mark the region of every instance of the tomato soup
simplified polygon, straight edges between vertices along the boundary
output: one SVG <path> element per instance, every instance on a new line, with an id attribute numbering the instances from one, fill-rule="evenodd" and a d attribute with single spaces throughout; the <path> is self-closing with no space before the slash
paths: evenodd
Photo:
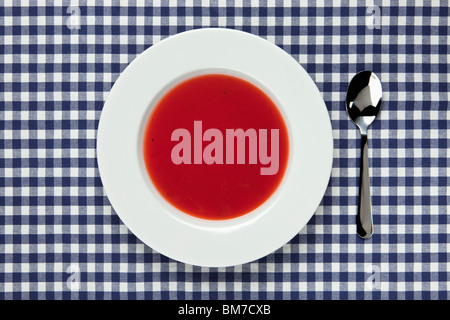
<path id="1" fill-rule="evenodd" d="M 148 120 L 144 135 L 143 146 L 143 155 L 146 168 L 152 182 L 160 194 L 172 205 L 185 213 L 198 218 L 212 220 L 224 220 L 238 217 L 247 214 L 260 206 L 273 194 L 279 185 L 286 171 L 289 149 L 288 132 L 282 116 L 275 104 L 261 89 L 246 80 L 233 76 L 221 74 L 208 74 L 194 77 L 177 84 L 166 93 L 155 106 Z"/>

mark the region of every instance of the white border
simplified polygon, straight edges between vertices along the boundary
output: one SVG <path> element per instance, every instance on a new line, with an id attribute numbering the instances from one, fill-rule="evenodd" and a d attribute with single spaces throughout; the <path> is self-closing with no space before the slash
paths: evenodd
<path id="1" fill-rule="evenodd" d="M 149 48 L 133 61 L 123 72 L 114 85 L 105 103 L 99 123 L 97 145 L 98 166 L 105 191 L 114 209 L 125 224 L 139 239 L 160 253 L 179 261 L 200 266 L 219 267 L 237 265 L 258 259 L 276 250 L 293 238 L 307 223 L 319 205 L 328 183 L 331 171 L 333 145 L 330 120 L 323 100 L 313 81 L 301 66 L 283 50 L 261 38 L 241 31 L 215 28 L 187 31 L 168 38 Z M 284 116 L 289 134 L 289 154 L 288 167 L 280 187 L 268 202 L 251 213 L 239 218 L 223 221 L 211 221 L 199 219 L 179 212 L 160 197 L 142 169 L 142 125 L 146 120 L 156 99 L 175 81 L 189 74 L 198 74 L 199 70 L 227 70 L 245 75 L 261 88 L 266 88 Z"/>

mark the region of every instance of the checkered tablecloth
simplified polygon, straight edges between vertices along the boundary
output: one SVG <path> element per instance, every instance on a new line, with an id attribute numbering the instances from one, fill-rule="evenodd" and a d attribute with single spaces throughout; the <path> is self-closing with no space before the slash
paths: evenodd
<path id="1" fill-rule="evenodd" d="M 0 298 L 5 299 L 450 299 L 449 192 L 449 34 L 449 1 L 224 1 L 165 1 L 30 1 L 2 0 L 0 7 Z M 323 201 L 305 228 L 285 246 L 258 261 L 234 267 L 220 268 L 193 267 L 166 258 L 145 245 L 130 232 L 113 210 L 103 190 L 96 162 L 96 130 L 104 102 L 114 82 L 129 63 L 147 48 L 164 38 L 186 30 L 205 27 L 221 27 L 237 29 L 257 35 L 279 46 L 294 57 L 314 79 L 326 103 L 333 128 L 334 146 L 333 170 Z M 360 142 L 359 131 L 346 115 L 344 103 L 348 82 L 355 73 L 365 69 L 373 70 L 383 82 L 384 102 L 379 117 L 369 129 L 369 156 L 375 233 L 370 240 L 362 240 L 357 236 L 355 222 L 358 197 Z"/>

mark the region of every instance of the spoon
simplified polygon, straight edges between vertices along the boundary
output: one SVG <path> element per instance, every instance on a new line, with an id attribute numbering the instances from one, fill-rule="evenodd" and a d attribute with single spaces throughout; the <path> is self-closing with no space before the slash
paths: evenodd
<path id="1" fill-rule="evenodd" d="M 353 77 L 348 87 L 346 98 L 346 110 L 352 120 L 360 130 L 361 136 L 361 154 L 360 173 L 359 200 L 357 216 L 357 232 L 360 237 L 364 239 L 370 238 L 373 233 L 373 225 L 371 203 L 369 174 L 368 157 L 367 130 L 378 114 L 382 103 L 382 89 L 380 80 L 372 71 L 361 71 Z"/>

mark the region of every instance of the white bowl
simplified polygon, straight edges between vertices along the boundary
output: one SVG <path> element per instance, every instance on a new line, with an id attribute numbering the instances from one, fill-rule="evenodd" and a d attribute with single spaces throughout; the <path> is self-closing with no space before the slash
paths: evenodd
<path id="1" fill-rule="evenodd" d="M 162 254 L 179 261 L 200 266 L 218 267 L 236 265 L 256 260 L 278 249 L 290 240 L 305 226 L 316 210 L 324 194 L 331 173 L 333 144 L 330 120 L 325 104 L 315 84 L 303 68 L 287 53 L 273 44 L 259 37 L 244 32 L 219 28 L 188 31 L 168 38 L 152 46 L 135 59 L 123 72 L 112 88 L 103 109 L 99 124 L 97 142 L 97 152 L 100 175 L 107 195 L 115 211 L 130 230 L 145 243 Z M 142 151 L 144 129 L 150 113 L 164 93 L 176 83 L 193 76 L 208 73 L 224 73 L 240 77 L 253 83 L 266 92 L 279 108 L 284 118 L 289 133 L 289 155 L 287 169 L 280 185 L 272 196 L 262 205 L 249 214 L 233 219 L 218 221 L 200 219 L 179 211 L 162 198 L 153 185 L 145 169 Z"/>

